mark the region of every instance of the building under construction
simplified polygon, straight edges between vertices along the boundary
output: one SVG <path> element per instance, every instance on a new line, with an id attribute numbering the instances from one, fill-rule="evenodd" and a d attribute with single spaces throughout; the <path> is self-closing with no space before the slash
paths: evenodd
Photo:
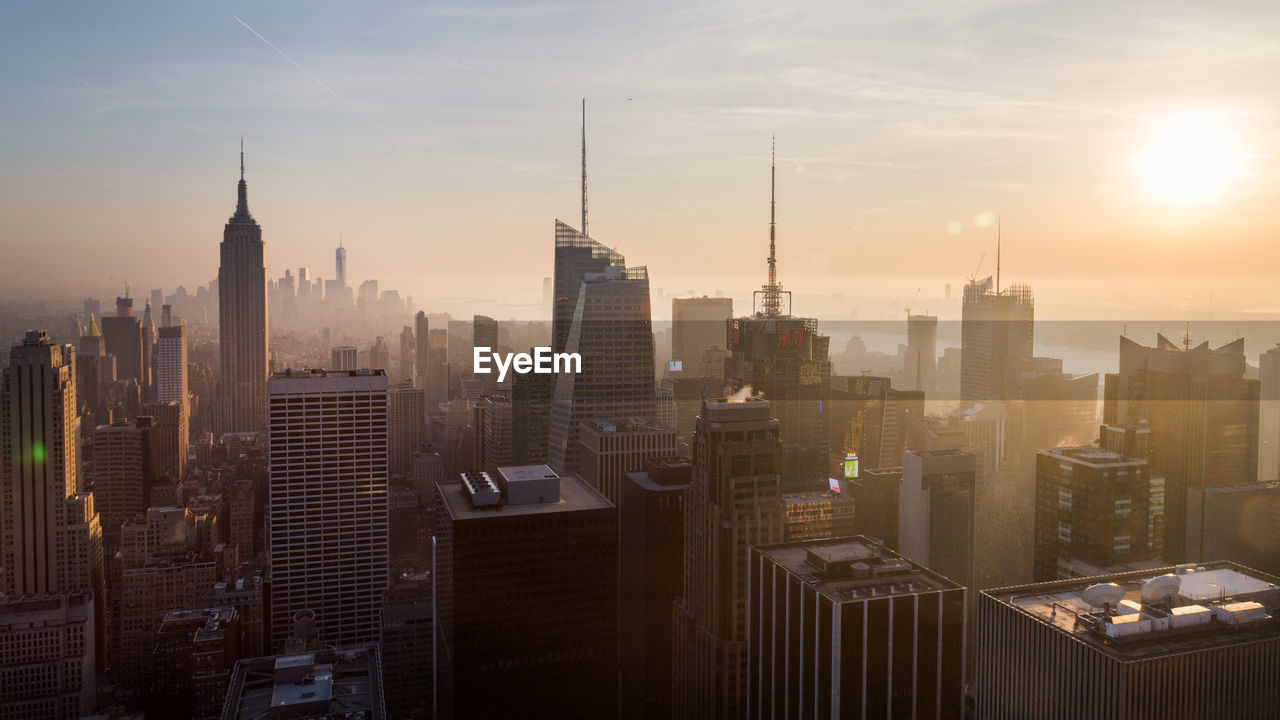
<path id="1" fill-rule="evenodd" d="M 829 462 L 828 418 L 826 406 L 830 395 L 831 364 L 828 357 L 829 337 L 819 334 L 817 319 L 791 315 L 791 292 L 784 291 L 776 276 L 776 220 L 771 180 L 770 254 L 768 260 L 768 282 L 754 293 L 753 315 L 728 320 L 727 345 L 731 355 L 726 361 L 726 381 L 735 393 L 745 390 L 769 400 L 774 416 L 780 423 L 782 447 L 781 472 L 784 489 L 796 491 L 814 488 L 825 488 Z"/>

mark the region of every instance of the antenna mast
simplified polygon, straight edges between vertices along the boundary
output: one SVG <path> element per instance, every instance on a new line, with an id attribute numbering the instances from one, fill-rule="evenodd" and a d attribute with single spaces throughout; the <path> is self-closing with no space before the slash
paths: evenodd
<path id="1" fill-rule="evenodd" d="M 787 313 L 790 313 L 790 294 L 782 290 L 776 276 L 776 140 L 774 138 L 771 153 L 771 188 L 770 211 L 770 248 L 768 260 L 768 282 L 756 293 L 753 301 L 756 305 L 755 309 L 758 315 L 766 317 L 779 317 L 783 316 L 782 303 L 782 295 L 787 293 Z"/>
<path id="2" fill-rule="evenodd" d="M 585 97 L 582 100 L 582 120 L 581 153 L 582 196 L 581 203 L 581 229 L 582 235 L 589 237 L 588 224 L 587 168 L 586 163 L 585 107 Z"/>
<path id="3" fill-rule="evenodd" d="M 998 215 L 997 244 L 997 262 L 996 285 L 996 294 L 1000 295 L 1000 282 L 1001 260 L 1001 220 Z"/>

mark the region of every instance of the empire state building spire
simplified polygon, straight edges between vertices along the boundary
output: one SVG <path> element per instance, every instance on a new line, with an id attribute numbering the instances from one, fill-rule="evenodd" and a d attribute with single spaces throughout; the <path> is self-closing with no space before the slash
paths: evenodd
<path id="1" fill-rule="evenodd" d="M 248 209 L 247 202 L 247 187 L 245 179 L 244 156 L 243 138 L 241 139 L 240 162 L 240 167 L 241 177 L 238 184 L 238 199 L 235 213 L 229 222 L 234 223 L 253 223 L 255 222 Z"/>

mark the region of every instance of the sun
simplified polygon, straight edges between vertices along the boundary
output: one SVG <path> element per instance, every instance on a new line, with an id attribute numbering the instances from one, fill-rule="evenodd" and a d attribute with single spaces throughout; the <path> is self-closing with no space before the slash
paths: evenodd
<path id="1" fill-rule="evenodd" d="M 1155 124 L 1145 147 L 1138 158 L 1138 169 L 1148 194 L 1157 200 L 1176 205 L 1208 204 L 1219 200 L 1241 171 L 1243 157 L 1236 135 L 1222 116 L 1203 112 L 1184 112 L 1161 119 Z"/>

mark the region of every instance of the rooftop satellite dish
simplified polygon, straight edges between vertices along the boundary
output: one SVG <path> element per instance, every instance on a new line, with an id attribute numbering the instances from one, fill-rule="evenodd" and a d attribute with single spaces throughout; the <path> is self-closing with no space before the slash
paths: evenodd
<path id="1" fill-rule="evenodd" d="M 1091 606 L 1097 608 L 1116 608 L 1125 595 L 1123 590 L 1117 583 L 1098 583 L 1090 586 L 1081 592 L 1081 597 Z"/>
<path id="2" fill-rule="evenodd" d="M 1172 574 L 1166 574 L 1151 579 L 1144 584 L 1141 591 L 1141 599 L 1144 604 L 1155 604 L 1167 602 L 1180 590 L 1181 578 Z"/>

